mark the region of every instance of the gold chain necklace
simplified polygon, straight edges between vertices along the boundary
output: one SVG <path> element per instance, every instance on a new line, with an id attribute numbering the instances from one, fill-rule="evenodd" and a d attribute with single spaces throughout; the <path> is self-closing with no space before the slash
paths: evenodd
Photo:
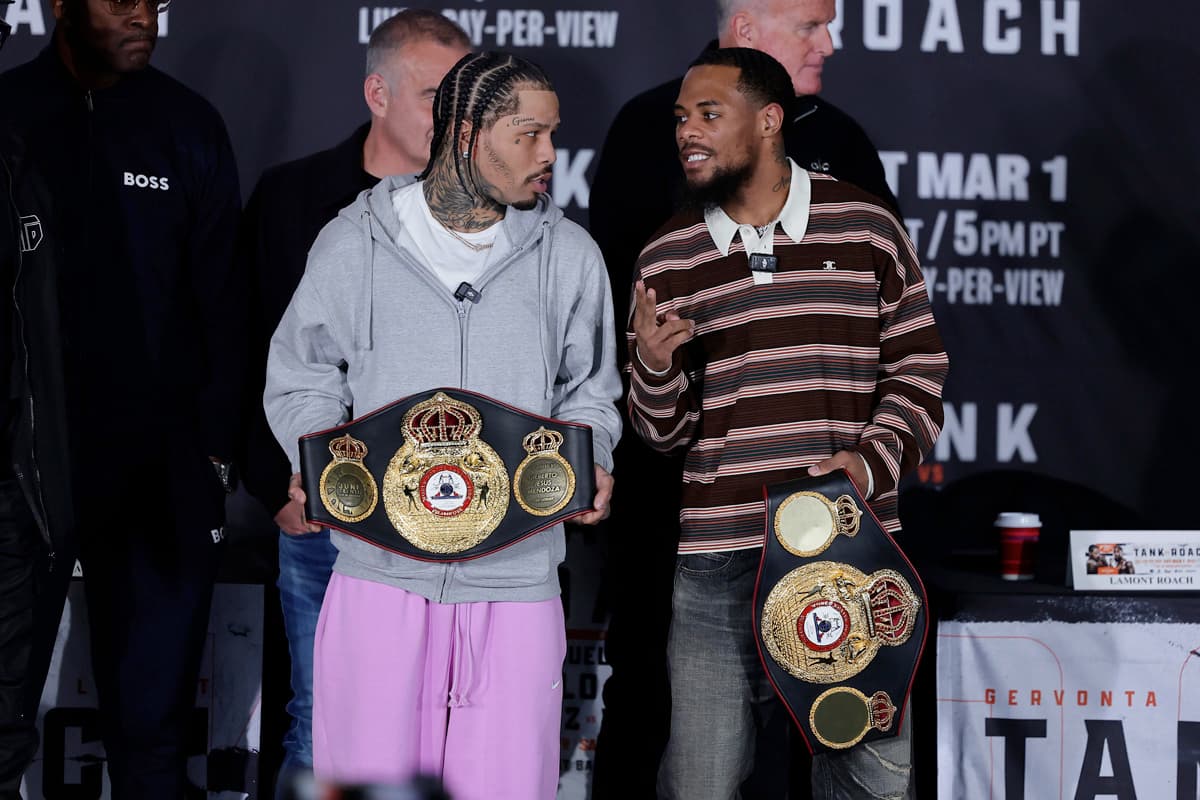
<path id="1" fill-rule="evenodd" d="M 482 243 L 476 243 L 469 240 L 461 235 L 456 231 L 449 227 L 443 225 L 442 227 L 452 235 L 456 239 L 474 252 L 481 252 L 493 247 L 494 242 Z"/>

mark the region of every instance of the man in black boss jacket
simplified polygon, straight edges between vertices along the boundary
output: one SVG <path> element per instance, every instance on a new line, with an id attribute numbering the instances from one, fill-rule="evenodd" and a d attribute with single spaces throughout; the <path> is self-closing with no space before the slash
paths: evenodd
<path id="1" fill-rule="evenodd" d="M 55 204 L 52 217 L 42 220 L 43 248 L 56 260 L 57 276 L 40 271 L 38 258 L 23 257 L 13 309 L 16 350 L 9 394 L 20 400 L 10 436 L 12 470 L 53 549 L 55 569 L 69 571 L 77 552 L 84 570 L 101 725 L 114 798 L 183 797 L 187 738 L 216 567 L 220 559 L 227 467 L 239 442 L 245 342 L 245 290 L 230 258 L 240 202 L 236 171 L 224 124 L 209 103 L 149 65 L 163 3 L 144 0 L 55 0 L 57 24 L 51 44 L 35 59 L 0 76 L 1 122 L 16 131 Z M 55 626 L 66 582 L 55 592 L 37 595 L 41 624 Z M 69 458 L 58 470 L 41 461 L 47 440 L 69 442 Z M 46 657 L 34 652 L 28 662 L 30 683 L 43 681 Z M 52 629 L 35 633 L 34 642 L 54 642 Z M 23 601 L 5 596 L 2 617 Z M 61 363 L 62 391 L 55 391 L 52 378 Z M 62 404 L 43 415 L 38 404 Z"/>
<path id="2" fill-rule="evenodd" d="M 669 722 L 666 645 L 677 540 L 682 457 L 655 453 L 634 436 L 624 436 L 613 455 L 626 486 L 654 486 L 658 503 L 644 504 L 638 492 L 617 493 L 613 499 L 611 527 L 638 533 L 639 558 L 629 558 L 624 544 L 616 544 L 606 560 L 604 580 L 612 610 L 605 651 L 613 671 L 604 688 L 605 707 L 596 755 L 593 790 L 596 799 L 654 797 L 658 761 L 666 744 Z M 835 0 L 717 0 L 719 38 L 707 47 L 749 47 L 768 53 L 787 68 L 797 95 L 783 136 L 787 155 L 802 168 L 831 175 L 867 190 L 899 216 L 899 209 L 875 147 L 855 120 L 820 96 L 824 60 L 834 53 L 829 26 L 835 15 Z M 682 83 L 682 76 L 632 98 L 622 107 L 608 132 L 590 192 L 589 229 L 604 254 L 613 289 L 615 318 L 627 321 L 635 259 L 658 228 L 674 214 L 685 184 L 676 143 L 674 106 Z M 748 797 L 766 792 L 752 781 L 743 788 Z M 625 342 L 618 342 L 618 353 L 626 352 Z"/>

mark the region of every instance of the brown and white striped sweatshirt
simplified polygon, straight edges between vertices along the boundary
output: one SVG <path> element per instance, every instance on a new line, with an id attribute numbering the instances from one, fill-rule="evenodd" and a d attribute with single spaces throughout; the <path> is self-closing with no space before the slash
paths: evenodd
<path id="1" fill-rule="evenodd" d="M 867 462 L 875 487 L 869 505 L 888 531 L 898 531 L 897 484 L 931 449 L 943 422 L 941 391 L 949 367 L 914 250 L 900 223 L 869 194 L 821 174 L 794 168 L 789 198 L 768 242 L 757 243 L 752 228 L 730 238 L 732 221 L 720 211 L 678 214 L 659 231 L 639 256 L 637 276 L 656 291 L 659 315 L 672 311 L 695 322 L 695 338 L 677 350 L 667 374 L 656 376 L 638 359 L 631 319 L 627 325 L 631 369 L 630 420 L 641 437 L 659 451 L 687 447 L 681 516 L 681 554 L 761 547 L 764 526 L 763 485 L 803 477 L 808 467 L 842 450 L 858 452 Z M 752 252 L 773 252 L 778 266 L 768 282 L 756 282 L 750 273 L 745 239 L 750 239 Z"/>

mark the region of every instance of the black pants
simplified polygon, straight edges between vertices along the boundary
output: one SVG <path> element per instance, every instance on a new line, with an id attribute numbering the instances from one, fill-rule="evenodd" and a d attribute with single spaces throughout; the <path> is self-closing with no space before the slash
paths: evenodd
<path id="1" fill-rule="evenodd" d="M 656 777 L 669 732 L 670 698 L 666 661 L 666 648 L 671 612 L 671 594 L 679 535 L 678 521 L 683 457 L 665 457 L 647 447 L 630 432 L 617 446 L 615 471 L 624 488 L 614 495 L 605 556 L 602 591 L 610 613 L 605 652 L 612 671 L 602 690 L 604 706 L 594 763 L 592 793 L 594 800 L 654 800 Z M 654 503 L 645 503 L 638 487 L 653 487 Z"/>
<path id="2" fill-rule="evenodd" d="M 15 481 L 0 479 L 0 800 L 17 800 L 22 776 L 39 745 L 36 724 L 38 705 L 53 649 L 72 566 L 56 560 L 54 572 L 50 570 L 49 550 Z"/>
<path id="3" fill-rule="evenodd" d="M 204 646 L 213 585 L 223 546 L 212 533 L 212 504 L 222 502 L 218 483 L 202 488 L 210 495 L 188 506 L 195 514 L 137 515 L 135 505 L 107 509 L 96 503 L 80 507 L 78 556 L 82 564 L 87 602 L 93 673 L 98 693 L 100 724 L 114 800 L 170 799 L 187 797 L 186 761 L 189 755 L 204 753 L 204 742 L 189 741 L 201 654 Z M 76 552 L 59 547 L 53 574 L 35 566 L 23 592 L 4 592 L 0 623 L 15 609 L 17 619 L 32 619 L 21 693 L 26 715 L 36 712 Z M 32 755 L 28 721 L 22 717 L 13 724 L 27 753 Z M 32 611 L 23 605 L 30 595 Z M 49 785 L 58 776 L 44 776 Z"/>

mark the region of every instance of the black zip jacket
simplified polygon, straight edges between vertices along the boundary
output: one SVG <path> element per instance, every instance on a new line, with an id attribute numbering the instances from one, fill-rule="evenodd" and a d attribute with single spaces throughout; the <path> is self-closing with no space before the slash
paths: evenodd
<path id="1" fill-rule="evenodd" d="M 125 75 L 113 87 L 85 92 L 65 69 L 52 42 L 38 57 L 0 76 L 1 114 L 26 144 L 26 158 L 38 168 L 55 203 L 52 223 L 58 267 L 57 298 L 75 506 L 100 515 L 117 509 L 131 521 L 163 524 L 163 516 L 207 529 L 221 524 L 224 497 L 207 457 L 231 459 L 239 440 L 244 386 L 247 291 L 231 257 L 240 203 L 233 153 L 222 120 L 210 103 L 153 67 Z M 43 295 L 38 305 L 20 309 L 27 325 L 39 324 L 55 298 Z M 39 418 L 32 434 L 36 441 L 43 435 Z"/>
<path id="2" fill-rule="evenodd" d="M 247 405 L 248 441 L 242 463 L 243 486 L 273 515 L 286 503 L 291 466 L 268 426 L 262 404 L 269 341 L 304 272 L 308 251 L 322 228 L 363 191 L 378 182 L 362 168 L 364 144 L 370 127 L 369 123 L 358 128 L 349 138 L 332 148 L 270 168 L 263 174 L 249 199 L 242 221 L 237 252 L 239 268 L 251 278 L 254 291 L 252 377 Z"/>
<path id="3" fill-rule="evenodd" d="M 53 228 L 51 196 L 46 185 L 29 165 L 20 140 L 0 124 L 0 280 L 5 292 L 0 317 L 6 334 L 0 356 L 0 397 L 7 398 L 0 416 L 5 462 L 2 472 L 16 479 L 51 553 L 64 549 L 73 532 L 64 384 L 61 365 L 57 289 L 58 232 Z"/>

